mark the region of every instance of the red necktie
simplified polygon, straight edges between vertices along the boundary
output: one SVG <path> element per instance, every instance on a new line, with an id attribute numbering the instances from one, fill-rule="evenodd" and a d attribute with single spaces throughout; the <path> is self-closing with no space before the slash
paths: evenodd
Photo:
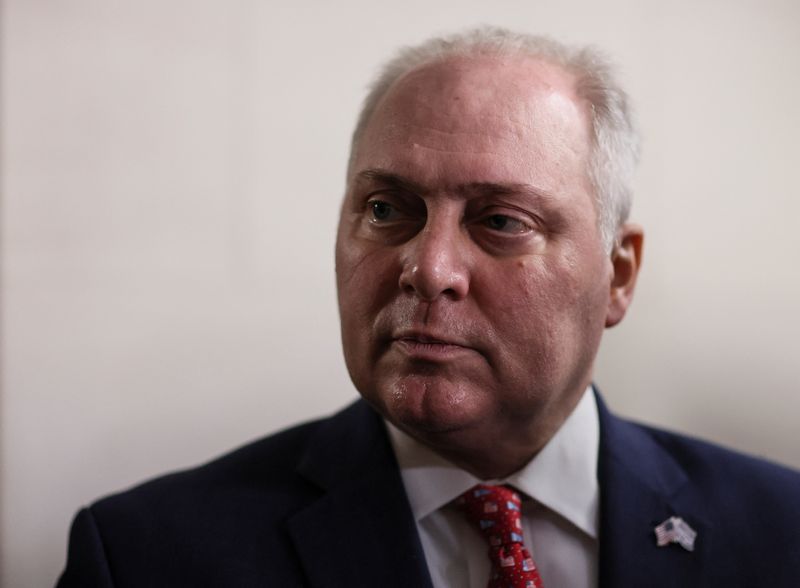
<path id="1" fill-rule="evenodd" d="M 464 511 L 470 521 L 476 525 L 489 544 L 489 557 L 492 563 L 492 570 L 487 588 L 543 588 L 543 584 L 529 551 L 523 544 L 521 520 L 521 502 L 518 494 L 506 486 L 491 486 L 479 484 L 464 493 L 456 500 L 456 504 Z"/>

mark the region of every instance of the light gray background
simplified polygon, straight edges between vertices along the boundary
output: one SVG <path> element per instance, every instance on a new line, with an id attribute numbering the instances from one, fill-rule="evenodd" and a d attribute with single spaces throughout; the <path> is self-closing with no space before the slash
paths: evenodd
<path id="1" fill-rule="evenodd" d="M 51 586 L 64 562 L 69 519 L 80 505 L 157 473 L 198 463 L 257 436 L 337 408 L 355 396 L 341 358 L 335 301 L 332 247 L 350 132 L 366 82 L 394 47 L 467 25 L 493 23 L 601 46 L 615 57 L 636 105 L 645 139 L 634 217 L 647 227 L 645 263 L 636 302 L 624 324 L 607 334 L 595 378 L 616 411 L 800 466 L 797 334 L 800 326 L 798 143 L 800 135 L 800 4 L 795 0 L 422 1 L 384 2 L 365 0 L 270 2 L 265 0 L 209 1 L 5 0 L 2 4 L 2 355 L 0 519 L 3 587 Z"/>

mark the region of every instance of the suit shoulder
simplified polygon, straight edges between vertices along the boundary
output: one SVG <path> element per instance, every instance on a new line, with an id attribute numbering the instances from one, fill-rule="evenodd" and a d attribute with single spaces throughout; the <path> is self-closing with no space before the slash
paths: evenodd
<path id="1" fill-rule="evenodd" d="M 354 454 L 363 453 L 377 445 L 375 433 L 381 431 L 379 420 L 363 402 L 357 402 L 333 416 L 293 427 L 253 442 L 198 467 L 158 477 L 127 490 L 99 500 L 77 516 L 71 541 L 75 546 L 72 568 L 82 569 L 81 555 L 92 554 L 101 567 L 112 571 L 114 580 L 124 579 L 120 586 L 232 585 L 297 585 L 302 573 L 290 531 L 290 522 L 319 500 L 325 493 L 325 480 L 309 475 L 309 462 L 347 476 Z M 232 582 L 227 574 L 233 570 L 242 576 Z M 365 467 L 373 467 L 374 461 L 367 460 Z"/>
<path id="2" fill-rule="evenodd" d="M 767 508 L 786 508 L 800 520 L 800 472 L 772 461 L 729 449 L 707 441 L 645 425 L 633 424 L 654 440 L 684 471 L 695 487 L 708 488 L 716 500 L 735 495 L 738 499 L 757 500 L 762 504 L 766 501 L 772 502 Z"/>
<path id="3" fill-rule="evenodd" d="M 302 491 L 303 481 L 295 472 L 298 462 L 301 458 L 310 439 L 326 419 L 321 419 L 294 426 L 249 443 L 199 466 L 158 476 L 128 489 L 100 499 L 91 508 L 97 517 L 133 509 L 140 511 L 144 507 L 148 511 L 156 510 L 179 511 L 190 505 L 230 499 L 237 495 L 245 494 L 257 487 L 262 494 L 291 488 L 295 491 Z"/>

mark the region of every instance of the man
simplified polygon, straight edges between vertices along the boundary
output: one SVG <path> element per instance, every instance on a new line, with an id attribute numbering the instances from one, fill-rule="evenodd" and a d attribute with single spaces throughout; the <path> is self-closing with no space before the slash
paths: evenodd
<path id="1" fill-rule="evenodd" d="M 197 469 L 159 479 L 84 509 L 73 524 L 68 564 L 59 586 L 537 586 L 559 587 L 722 586 L 796 586 L 800 580 L 800 474 L 675 435 L 627 423 L 610 415 L 591 385 L 592 368 L 603 330 L 620 322 L 630 304 L 641 259 L 643 231 L 627 221 L 630 199 L 629 179 L 638 145 L 624 96 L 598 55 L 498 29 L 482 29 L 408 49 L 387 65 L 367 99 L 354 138 L 336 246 L 337 277 L 344 352 L 351 378 L 364 399 L 337 415 L 274 435 Z"/>

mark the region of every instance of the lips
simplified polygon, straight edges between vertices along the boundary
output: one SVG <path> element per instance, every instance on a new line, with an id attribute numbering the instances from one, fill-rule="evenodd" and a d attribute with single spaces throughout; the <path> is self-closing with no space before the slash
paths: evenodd
<path id="1" fill-rule="evenodd" d="M 473 353 L 475 349 L 460 338 L 451 337 L 433 333 L 416 331 L 400 332 L 392 338 L 395 347 L 410 357 L 416 359 L 434 361 L 443 361 L 454 358 L 465 353 Z"/>
<path id="2" fill-rule="evenodd" d="M 422 344 L 439 345 L 456 345 L 458 344 L 444 340 L 436 338 L 421 336 L 410 336 L 408 337 L 401 337 L 400 340 L 409 342 L 414 343 Z"/>
<path id="3" fill-rule="evenodd" d="M 407 341 L 412 343 L 464 347 L 471 347 L 459 338 L 441 335 L 430 332 L 411 330 L 413 331 L 403 331 L 394 335 L 393 339 L 400 341 Z"/>

